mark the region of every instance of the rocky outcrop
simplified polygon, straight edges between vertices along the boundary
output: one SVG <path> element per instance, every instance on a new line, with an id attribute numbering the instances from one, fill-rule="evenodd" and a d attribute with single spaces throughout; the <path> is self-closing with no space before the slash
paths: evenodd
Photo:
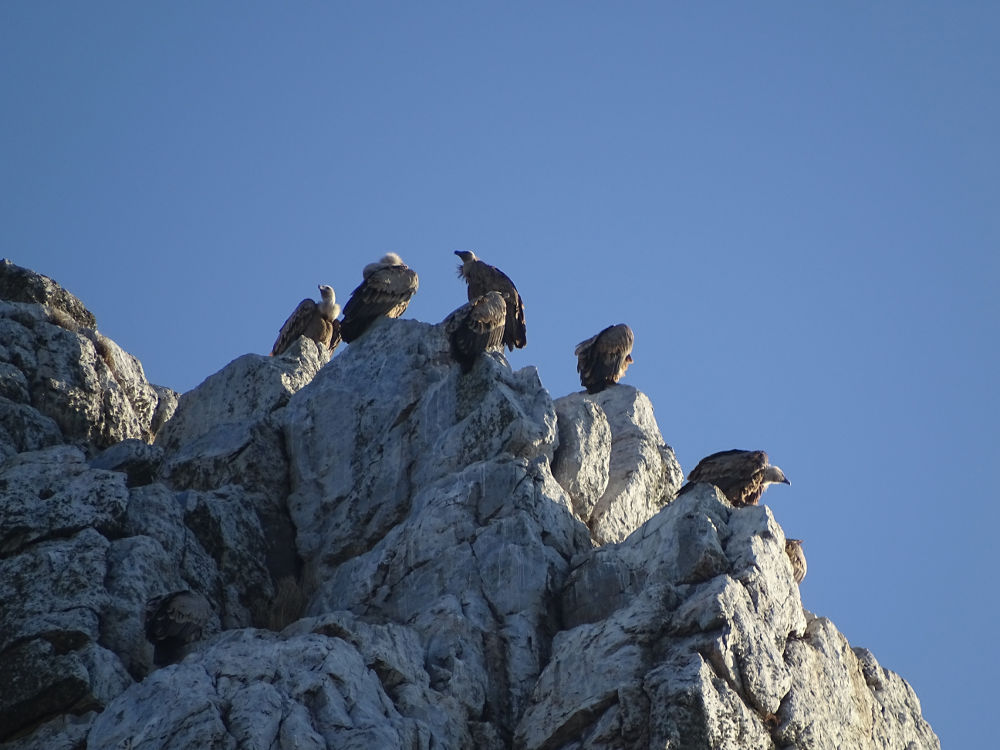
<path id="1" fill-rule="evenodd" d="M 596 544 L 602 544 L 621 541 L 640 525 L 649 519 L 677 494 L 684 476 L 671 448 L 662 439 L 649 399 L 630 385 L 619 385 L 593 395 L 583 392 L 566 396 L 555 401 L 559 425 L 559 447 L 553 463 L 554 476 L 571 496 L 574 512 L 587 523 Z"/>
<path id="2" fill-rule="evenodd" d="M 242 356 L 176 402 L 159 398 L 170 421 L 157 428 L 154 408 L 143 432 L 107 445 L 97 412 L 85 411 L 73 433 L 37 407 L 26 355 L 4 360 L 22 374 L 3 380 L 7 400 L 38 418 L 13 421 L 0 469 L 0 601 L 0 741 L 13 748 L 203 747 L 335 748 L 716 748 L 939 747 L 910 688 L 862 649 L 852 649 L 829 621 L 804 612 L 784 549 L 784 534 L 767 507 L 734 508 L 707 484 L 674 499 L 682 474 L 643 394 L 626 385 L 552 401 L 533 367 L 513 372 L 500 354 L 485 355 L 464 375 L 451 359 L 444 327 L 407 320 L 382 320 L 330 361 L 302 338 L 282 357 Z M 181 662 L 157 669 L 142 626 L 149 599 L 182 588 L 204 596 L 216 616 Z M 5 303 L 12 319 L 33 335 L 52 323 L 43 287 L 29 299 Z M 98 378 L 77 383 L 96 398 L 111 386 Z M 38 335 L 24 346 L 50 346 Z"/>
<path id="3" fill-rule="evenodd" d="M 518 746 L 533 748 L 576 747 L 580 737 L 587 738 L 587 747 L 800 748 L 938 747 L 937 740 L 920 715 L 919 703 L 903 680 L 880 667 L 867 651 L 860 661 L 830 622 L 804 612 L 784 547 L 784 535 L 767 506 L 733 508 L 714 487 L 702 484 L 685 494 L 620 544 L 604 546 L 584 556 L 571 574 L 561 596 L 565 630 L 556 635 L 551 660 L 537 682 L 530 705 L 518 727 Z"/>
<path id="4" fill-rule="evenodd" d="M 4 260 L 0 262 L 0 458 L 65 442 L 75 444 L 90 453 L 129 438 L 152 439 L 158 426 L 169 417 L 170 391 L 148 384 L 140 362 L 96 330 L 94 317 L 79 300 L 50 279 Z"/>

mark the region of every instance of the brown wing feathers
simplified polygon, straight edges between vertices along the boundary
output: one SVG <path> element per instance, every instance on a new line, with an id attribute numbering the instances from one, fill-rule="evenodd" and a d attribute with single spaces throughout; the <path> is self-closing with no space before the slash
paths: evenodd
<path id="1" fill-rule="evenodd" d="M 634 335 L 630 327 L 624 324 L 610 326 L 594 336 L 578 344 L 574 352 L 578 359 L 577 368 L 582 384 L 589 393 L 597 393 L 618 382 L 632 362 L 631 353 L 634 341 Z"/>
<path id="2" fill-rule="evenodd" d="M 404 263 L 398 255 L 391 253 L 384 256 L 379 263 L 371 264 L 364 270 L 364 280 L 353 292 L 344 309 L 344 316 L 340 326 L 343 340 L 349 343 L 355 340 L 379 317 L 395 318 L 400 316 L 406 309 L 419 284 L 417 274 Z"/>
<path id="3" fill-rule="evenodd" d="M 506 304 L 502 295 L 496 291 L 491 291 L 467 304 L 456 313 L 450 334 L 450 340 L 453 357 L 461 364 L 463 374 L 469 372 L 477 359 L 483 352 L 502 348 L 506 313 Z"/>
<path id="4" fill-rule="evenodd" d="M 503 297 L 506 304 L 506 311 L 503 343 L 511 350 L 526 347 L 526 331 L 523 301 L 515 285 L 507 275 L 496 267 L 482 261 L 472 251 L 454 251 L 463 262 L 459 267 L 459 276 L 465 279 L 468 285 L 467 294 L 470 302 L 492 291 L 498 291 Z"/>

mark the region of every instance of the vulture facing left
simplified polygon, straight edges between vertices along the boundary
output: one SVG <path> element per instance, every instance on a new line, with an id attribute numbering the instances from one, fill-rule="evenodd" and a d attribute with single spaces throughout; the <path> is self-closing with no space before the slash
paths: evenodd
<path id="1" fill-rule="evenodd" d="M 457 274 L 467 282 L 467 295 L 470 302 L 492 291 L 497 291 L 502 295 L 506 303 L 505 329 L 503 335 L 503 342 L 511 352 L 515 348 L 522 348 L 526 346 L 526 332 L 523 301 L 511 279 L 499 269 L 481 260 L 471 251 L 454 251 L 462 261 Z"/>
<path id="2" fill-rule="evenodd" d="M 299 336 L 305 336 L 326 349 L 332 354 L 341 341 L 340 324 L 336 319 L 340 312 L 340 307 L 335 301 L 334 289 L 328 285 L 319 285 L 322 301 L 318 304 L 311 299 L 303 299 L 282 326 L 269 356 L 278 356 L 288 349 Z"/>
<path id="3" fill-rule="evenodd" d="M 344 341 L 349 343 L 357 339 L 379 317 L 397 318 L 405 311 L 411 298 L 418 289 L 419 282 L 417 274 L 404 263 L 397 253 L 386 253 L 379 262 L 367 265 L 363 271 L 364 280 L 354 291 L 344 307 L 341 334 Z"/>
<path id="4" fill-rule="evenodd" d="M 634 340 L 634 333 L 627 324 L 618 324 L 607 327 L 596 335 L 578 344 L 574 352 L 578 359 L 577 370 L 580 375 L 581 384 L 592 394 L 602 391 L 609 386 L 617 383 L 624 375 L 628 367 L 633 361 L 631 356 Z"/>
<path id="5" fill-rule="evenodd" d="M 734 506 L 739 507 L 757 504 L 762 494 L 770 484 L 777 483 L 791 484 L 780 468 L 770 465 L 767 453 L 763 451 L 752 451 L 735 449 L 712 454 L 702 459 L 688 475 L 688 484 L 681 488 L 681 494 L 695 483 L 703 482 L 715 485 L 729 500 Z"/>

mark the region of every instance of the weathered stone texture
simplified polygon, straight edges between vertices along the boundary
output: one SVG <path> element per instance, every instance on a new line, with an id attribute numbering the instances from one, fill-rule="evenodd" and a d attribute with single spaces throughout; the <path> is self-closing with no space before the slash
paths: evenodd
<path id="1" fill-rule="evenodd" d="M 559 448 L 554 459 L 554 474 L 572 498 L 575 512 L 587 524 L 596 544 L 620 542 L 675 496 L 683 480 L 683 474 L 671 448 L 662 439 L 649 398 L 631 386 L 618 384 L 596 394 L 576 393 L 557 400 L 555 406 L 559 419 Z"/>
<path id="2" fill-rule="evenodd" d="M 128 438 L 151 440 L 157 426 L 158 407 L 162 424 L 161 401 L 169 401 L 168 390 L 148 384 L 140 362 L 96 330 L 94 317 L 79 300 L 48 278 L 5 260 L 0 261 L 0 458 L 65 442 L 75 443 L 90 453 Z"/>
<path id="3" fill-rule="evenodd" d="M 829 621 L 804 612 L 784 548 L 784 533 L 767 507 L 734 508 L 709 484 L 675 497 L 683 474 L 660 432 L 647 397 L 628 385 L 551 400 L 533 367 L 513 372 L 499 352 L 483 356 L 465 376 L 451 359 L 445 328 L 409 320 L 381 320 L 329 362 L 312 343 L 301 339 L 281 357 L 242 356 L 182 397 L 145 384 L 140 365 L 94 331 L 92 315 L 49 280 L 32 275 L 29 290 L 0 305 L 0 693 L 0 743 L 19 750 L 62 748 L 532 748 L 558 750 L 649 748 L 939 748 L 910 687 L 863 649 L 853 649 Z M 145 605 L 153 597 L 188 588 L 208 600 L 214 615 L 182 661 L 156 670 L 144 631 Z M 20 272 L 8 265 L 0 275 L 0 295 Z"/>

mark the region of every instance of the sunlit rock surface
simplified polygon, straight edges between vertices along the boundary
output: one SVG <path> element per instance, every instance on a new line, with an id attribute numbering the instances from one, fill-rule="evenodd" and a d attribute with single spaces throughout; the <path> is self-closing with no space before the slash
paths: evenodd
<path id="1" fill-rule="evenodd" d="M 0 323 L 13 337 L 0 339 L 0 681 L 0 740 L 5 748 L 650 748 L 938 748 L 911 688 L 863 649 L 852 649 L 830 621 L 804 612 L 784 549 L 784 532 L 766 506 L 735 509 L 708 485 L 675 498 L 683 474 L 660 432 L 649 399 L 629 385 L 552 400 L 533 367 L 512 371 L 501 354 L 485 354 L 465 376 L 451 360 L 444 327 L 410 320 L 382 320 L 328 362 L 312 343 L 302 339 L 280 358 L 244 355 L 179 399 L 145 383 L 140 366 L 99 334 L 84 306 L 50 280 L 7 267 L 0 279 Z M 147 601 L 186 588 L 208 600 L 214 616 L 181 662 L 157 669 L 143 627 Z M 27 291 L 9 292 L 23 278 Z"/>

